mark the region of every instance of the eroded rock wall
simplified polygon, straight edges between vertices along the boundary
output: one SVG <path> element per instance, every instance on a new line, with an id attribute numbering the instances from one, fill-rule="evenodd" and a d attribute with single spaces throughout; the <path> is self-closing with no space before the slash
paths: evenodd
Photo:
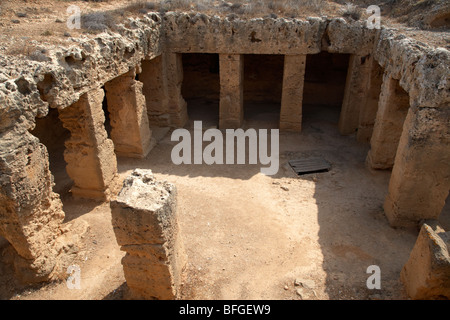
<path id="1" fill-rule="evenodd" d="M 35 119 L 47 116 L 49 106 L 62 110 L 74 104 L 84 95 L 93 90 L 100 88 L 104 83 L 137 66 L 143 58 L 152 58 L 161 53 L 160 31 L 161 19 L 155 14 L 140 20 L 129 19 L 124 25 L 118 27 L 118 33 L 102 33 L 92 38 L 86 37 L 72 39 L 73 46 L 66 48 L 48 46 L 49 55 L 47 61 L 39 62 L 22 57 L 0 56 L 0 63 L 0 234 L 5 237 L 15 250 L 17 254 L 13 260 L 19 278 L 25 282 L 45 281 L 54 278 L 62 262 L 74 251 L 76 246 L 66 244 L 65 237 L 64 214 L 59 196 L 53 192 L 53 178 L 49 169 L 47 148 L 29 133 L 35 126 Z"/>
<path id="2" fill-rule="evenodd" d="M 146 103 L 145 97 L 142 92 L 143 83 L 135 80 L 136 74 L 134 68 L 127 73 L 112 80 L 106 83 L 105 87 L 107 99 L 107 105 L 110 115 L 110 120 L 112 128 L 111 133 L 111 138 L 114 143 L 115 154 L 126 157 L 143 158 L 149 153 L 153 145 L 151 130 L 149 126 Z"/>
<path id="3" fill-rule="evenodd" d="M 0 234 L 8 240 L 17 252 L 14 262 L 15 269 L 20 279 L 26 282 L 35 282 L 49 280 L 56 264 L 56 257 L 60 254 L 55 246 L 55 241 L 62 233 L 59 227 L 64 219 L 64 214 L 59 196 L 52 191 L 53 182 L 49 167 L 47 150 L 37 139 L 27 132 L 21 134 L 17 132 L 9 132 L 2 135 L 0 142 L 0 169 L 1 173 L 0 183 Z"/>
<path id="4" fill-rule="evenodd" d="M 129 19 L 114 32 L 109 31 L 95 36 L 72 39 L 74 45 L 67 48 L 48 46 L 48 61 L 38 62 L 16 57 L 0 57 L 0 165 L 1 169 L 0 188 L 0 232 L 14 246 L 21 257 L 33 262 L 45 254 L 39 250 L 49 250 L 49 240 L 35 240 L 34 236 L 44 239 L 57 239 L 59 234 L 58 228 L 63 218 L 60 201 L 52 191 L 52 178 L 48 168 L 48 155 L 44 146 L 28 133 L 34 128 L 35 118 L 47 116 L 49 106 L 62 110 L 75 104 L 81 97 L 134 68 L 138 69 L 143 59 L 151 61 L 156 57 L 161 57 L 155 69 L 160 71 L 157 78 L 163 80 L 161 101 L 147 99 L 148 114 L 155 118 L 153 123 L 179 127 L 187 122 L 186 104 L 181 94 L 182 74 L 181 54 L 186 52 L 213 53 L 238 57 L 244 54 L 271 54 L 294 55 L 316 54 L 322 51 L 350 54 L 360 58 L 369 57 L 377 62 L 388 77 L 399 81 L 399 85 L 408 93 L 410 107 L 396 154 L 391 182 L 385 210 L 392 224 L 414 224 L 425 216 L 437 216 L 441 210 L 450 186 L 449 135 L 450 81 L 449 77 L 450 51 L 431 47 L 403 36 L 393 29 L 369 30 L 360 22 L 349 23 L 340 18 L 276 19 L 269 18 L 244 20 L 239 18 L 232 19 L 202 14 L 169 12 L 162 15 L 151 13 L 140 19 Z M 37 275 L 49 274 L 53 263 L 46 262 L 34 269 Z M 45 224 L 48 231 L 30 232 L 34 227 Z M 363 126 L 363 117 L 355 117 L 360 123 L 353 123 L 352 128 Z M 363 86 L 356 91 L 361 97 L 368 93 L 358 91 L 371 86 Z M 240 112 L 236 112 L 234 123 L 241 121 Z M 222 96 L 236 96 L 236 91 Z"/>

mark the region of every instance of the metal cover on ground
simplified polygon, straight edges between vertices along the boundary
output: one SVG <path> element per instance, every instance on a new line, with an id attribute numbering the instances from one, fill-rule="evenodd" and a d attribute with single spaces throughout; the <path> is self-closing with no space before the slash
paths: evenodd
<path id="1" fill-rule="evenodd" d="M 326 160 L 322 158 L 304 158 L 306 159 L 301 159 L 289 160 L 289 164 L 295 172 L 299 175 L 314 173 L 325 172 L 329 171 L 331 168 L 331 164 Z"/>

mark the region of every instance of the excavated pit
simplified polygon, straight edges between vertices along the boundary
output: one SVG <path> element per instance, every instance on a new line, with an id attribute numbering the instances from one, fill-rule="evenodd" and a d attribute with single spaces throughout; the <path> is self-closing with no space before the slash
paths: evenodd
<path id="1" fill-rule="evenodd" d="M 46 237 L 57 243 L 64 233 L 64 210 L 75 220 L 84 216 L 95 224 L 90 214 L 98 209 L 106 219 L 111 216 L 105 203 L 115 199 L 124 177 L 136 168 L 151 169 L 157 176 L 177 185 L 180 199 L 178 216 L 188 255 L 191 260 L 181 292 L 182 298 L 287 298 L 289 292 L 279 294 L 274 288 L 299 275 L 320 283 L 320 298 L 337 298 L 343 289 L 347 297 L 369 298 L 371 294 L 365 287 L 365 268 L 371 264 L 380 264 L 387 275 L 387 289 L 382 298 L 405 298 L 398 277 L 418 234 L 416 227 L 425 219 L 440 220 L 444 228 L 449 225 L 450 158 L 448 51 L 419 44 L 387 28 L 369 30 L 360 22 L 349 23 L 337 18 L 227 20 L 218 17 L 194 18 L 189 14 L 168 12 L 163 17 L 153 12 L 144 20 L 136 20 L 121 34 L 104 34 L 58 53 L 34 78 L 26 74 L 15 80 L 0 83 L 1 112 L 0 167 L 2 171 L 0 194 L 3 209 L 0 213 L 0 235 L 6 238 L 15 250 L 17 275 L 29 283 L 52 280 L 61 276 L 59 262 L 67 247 L 57 252 L 41 250 Z M 255 165 L 237 167 L 173 165 L 169 153 L 174 144 L 167 131 L 185 127 L 192 133 L 192 121 L 203 121 L 203 128 L 280 129 L 280 171 L 273 177 L 262 176 Z M 320 156 L 333 164 L 330 172 L 299 178 L 287 166 L 288 160 Z M 260 284 L 268 276 L 270 294 L 266 295 L 264 286 L 249 282 L 246 276 L 253 275 Z M 334 231 L 338 219 L 349 222 Z M 224 260 L 223 265 L 207 263 L 216 258 Z M 241 264 L 250 274 L 239 275 Z M 279 246 L 267 245 L 265 241 L 279 242 Z M 390 245 L 389 258 L 383 255 Z M 109 228 L 103 236 L 112 236 Z"/>

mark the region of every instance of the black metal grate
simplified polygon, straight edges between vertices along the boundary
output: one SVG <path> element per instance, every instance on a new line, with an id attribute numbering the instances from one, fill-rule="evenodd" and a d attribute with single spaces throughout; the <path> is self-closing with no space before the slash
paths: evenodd
<path id="1" fill-rule="evenodd" d="M 301 175 L 315 173 L 327 172 L 331 169 L 331 165 L 326 159 L 320 158 L 314 157 L 316 158 L 310 158 L 290 160 L 288 163 L 296 173 L 297 175 Z"/>

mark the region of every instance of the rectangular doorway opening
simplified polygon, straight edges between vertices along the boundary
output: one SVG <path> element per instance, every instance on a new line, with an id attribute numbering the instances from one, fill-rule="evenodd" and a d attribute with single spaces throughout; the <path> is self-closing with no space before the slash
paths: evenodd
<path id="1" fill-rule="evenodd" d="M 312 55 L 307 55 L 306 62 L 303 102 L 303 125 L 309 125 L 316 122 L 327 122 L 337 126 L 339 120 L 340 112 L 344 96 L 350 54 L 337 54 L 325 52 L 320 53 Z"/>
<path id="2" fill-rule="evenodd" d="M 219 54 L 190 53 L 182 53 L 183 69 L 183 74 L 182 95 L 187 103 L 188 116 L 191 121 L 203 121 L 203 127 L 217 127 L 219 122 L 220 85 L 219 60 Z"/>
<path id="3" fill-rule="evenodd" d="M 36 118 L 36 127 L 29 133 L 38 138 L 40 142 L 46 147 L 49 157 L 49 167 L 54 179 L 55 186 L 53 187 L 53 191 L 60 194 L 62 200 L 68 194 L 73 183 L 66 171 L 66 163 L 64 158 L 65 146 L 65 142 L 70 136 L 70 131 L 63 127 L 62 121 L 59 118 L 58 109 L 50 108 L 47 116 L 40 118 Z"/>
<path id="4" fill-rule="evenodd" d="M 244 56 L 244 116 L 246 127 L 255 128 L 263 128 L 272 129 L 280 127 L 279 126 L 283 80 L 284 60 L 284 55 L 263 55 L 249 54 Z"/>

